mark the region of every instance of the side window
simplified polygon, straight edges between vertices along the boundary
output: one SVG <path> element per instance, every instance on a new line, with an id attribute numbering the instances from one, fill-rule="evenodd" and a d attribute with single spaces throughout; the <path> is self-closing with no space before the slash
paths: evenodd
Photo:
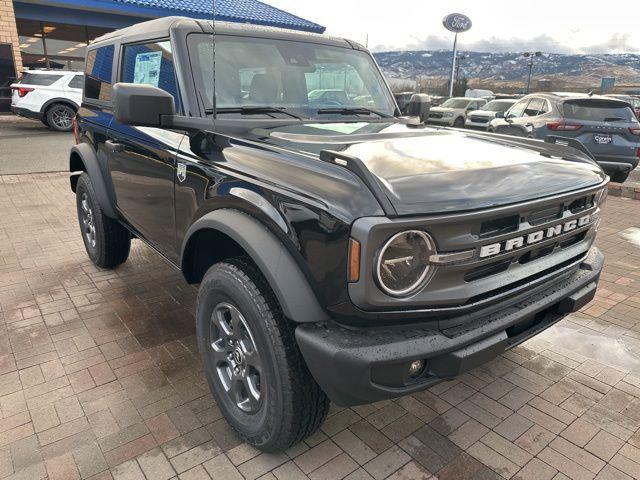
<path id="1" fill-rule="evenodd" d="M 468 109 L 470 111 L 474 111 L 479 109 L 479 102 L 474 101 L 469 104 Z"/>
<path id="2" fill-rule="evenodd" d="M 123 82 L 152 85 L 166 91 L 174 96 L 177 108 L 179 104 L 179 98 L 171 46 L 169 41 L 158 42 L 142 44 L 128 45 L 124 47 L 121 80 Z"/>
<path id="3" fill-rule="evenodd" d="M 83 88 L 84 80 L 84 76 L 82 75 L 75 75 L 70 81 L 68 85 L 69 88 L 74 88 L 81 89 Z"/>
<path id="4" fill-rule="evenodd" d="M 512 118 L 521 117 L 527 104 L 529 101 L 529 99 L 525 99 L 517 103 L 508 111 L 507 116 L 507 117 Z"/>
<path id="5" fill-rule="evenodd" d="M 543 99 L 542 100 L 542 105 L 538 113 L 538 115 L 542 115 L 548 113 L 550 110 L 549 104 L 547 100 Z"/>
<path id="6" fill-rule="evenodd" d="M 111 97 L 111 83 L 114 53 L 114 45 L 107 45 L 89 51 L 87 54 L 85 72 L 84 96 L 89 99 L 94 99 L 104 101 L 109 101 Z"/>
<path id="7" fill-rule="evenodd" d="M 538 115 L 543 106 L 544 100 L 540 98 L 532 98 L 529 103 L 525 109 L 524 114 L 525 117 L 534 117 Z"/>

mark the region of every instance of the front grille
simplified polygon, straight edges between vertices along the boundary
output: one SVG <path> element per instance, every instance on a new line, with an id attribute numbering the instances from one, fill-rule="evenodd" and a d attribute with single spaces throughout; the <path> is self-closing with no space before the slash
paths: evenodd
<path id="1" fill-rule="evenodd" d="M 486 123 L 489 121 L 489 117 L 472 116 L 471 115 L 470 120 L 471 122 L 478 123 Z"/>
<path id="2" fill-rule="evenodd" d="M 516 214 L 506 217 L 502 217 L 486 221 L 481 224 L 479 235 L 480 238 L 489 238 L 494 236 L 517 231 L 520 223 L 520 216 Z"/>
<path id="3" fill-rule="evenodd" d="M 362 256 L 369 259 L 361 282 L 350 285 L 350 295 L 355 304 L 365 310 L 393 310 L 398 308 L 398 300 L 389 298 L 378 292 L 377 287 L 367 279 L 376 278 L 372 268 L 380 245 L 398 231 L 423 228 L 434 240 L 438 254 L 444 259 L 449 254 L 472 252 L 472 256 L 460 256 L 461 260 L 438 263 L 424 288 L 410 297 L 402 299 L 401 308 L 428 310 L 444 316 L 459 315 L 461 311 L 477 308 L 475 302 L 490 304 L 531 281 L 586 254 L 593 244 L 599 209 L 594 201 L 595 195 L 603 187 L 599 185 L 587 189 L 523 203 L 477 211 L 397 219 L 383 225 L 371 223 L 374 227 L 360 231 L 367 233 L 359 238 L 363 247 Z"/>
<path id="4" fill-rule="evenodd" d="M 535 274 L 508 285 L 505 285 L 477 296 L 469 298 L 466 303 L 469 304 L 477 303 L 483 300 L 498 296 L 498 295 L 508 293 L 516 288 L 524 286 L 546 276 L 571 265 L 583 259 L 587 254 L 581 253 L 553 266 Z"/>
<path id="5" fill-rule="evenodd" d="M 443 116 L 443 114 L 441 113 L 430 113 L 429 116 L 429 118 L 441 119 Z"/>

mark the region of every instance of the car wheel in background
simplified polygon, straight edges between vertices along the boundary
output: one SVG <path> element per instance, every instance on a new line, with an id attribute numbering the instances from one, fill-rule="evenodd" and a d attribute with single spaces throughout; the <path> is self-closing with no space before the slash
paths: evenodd
<path id="1" fill-rule="evenodd" d="M 464 119 L 461 117 L 459 117 L 455 119 L 453 126 L 455 128 L 463 128 L 464 126 Z"/>
<path id="2" fill-rule="evenodd" d="M 263 451 L 281 451 L 301 441 L 316 431 L 325 419 L 329 408 L 329 400 L 309 372 L 295 341 L 293 325 L 284 317 L 277 300 L 261 273 L 248 258 L 242 257 L 218 263 L 209 268 L 201 283 L 198 294 L 196 321 L 197 340 L 203 362 L 205 374 L 218 406 L 231 427 L 246 442 Z"/>
<path id="3" fill-rule="evenodd" d="M 54 104 L 47 109 L 45 119 L 46 117 L 46 125 L 50 128 L 57 131 L 70 131 L 72 128 L 72 120 L 76 113 L 75 109 L 68 105 L 57 103 L 59 104 Z"/>
<path id="4" fill-rule="evenodd" d="M 86 251 L 93 263 L 101 268 L 112 268 L 126 261 L 129 255 L 131 238 L 129 231 L 118 222 L 104 215 L 97 200 L 89 175 L 85 172 L 81 174 L 76 186 L 76 198 L 78 219 Z"/>

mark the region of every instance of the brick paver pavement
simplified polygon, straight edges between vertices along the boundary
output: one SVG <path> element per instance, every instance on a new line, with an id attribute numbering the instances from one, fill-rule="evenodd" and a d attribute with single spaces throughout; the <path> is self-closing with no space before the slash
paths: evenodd
<path id="1" fill-rule="evenodd" d="M 215 404 L 202 376 L 194 339 L 195 288 L 186 285 L 181 276 L 143 244 L 135 241 L 129 261 L 115 271 L 100 271 L 88 261 L 83 248 L 66 174 L 0 176 L 0 478 L 21 479 L 186 479 L 357 479 L 470 478 L 565 479 L 640 479 L 640 227 L 640 201 L 610 197 L 598 241 L 608 259 L 597 298 L 588 308 L 485 366 L 419 394 L 351 409 L 333 408 L 322 430 L 302 444 L 280 454 L 263 454 L 240 442 L 230 431 Z"/>

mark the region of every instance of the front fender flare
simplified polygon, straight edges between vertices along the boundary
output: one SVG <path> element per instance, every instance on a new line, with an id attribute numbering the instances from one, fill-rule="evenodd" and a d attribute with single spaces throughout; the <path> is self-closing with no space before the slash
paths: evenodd
<path id="1" fill-rule="evenodd" d="M 185 250 L 192 235 L 203 229 L 213 229 L 225 234 L 239 244 L 247 253 L 256 264 L 274 292 L 286 317 L 298 323 L 327 321 L 329 317 L 320 305 L 306 277 L 289 252 L 278 238 L 260 222 L 247 214 L 231 209 L 219 209 L 208 213 L 193 223 L 186 233 L 181 250 L 181 266 L 184 259 Z"/>
<path id="2" fill-rule="evenodd" d="M 71 180 L 72 191 L 75 190 L 73 177 L 77 175 L 72 174 L 78 171 L 77 164 L 77 157 L 82 163 L 84 169 L 90 177 L 93 188 L 102 211 L 107 216 L 116 220 L 117 216 L 112 199 L 110 195 L 101 169 L 96 154 L 91 146 L 86 143 L 76 144 L 71 148 L 69 168 L 72 173 Z"/>

